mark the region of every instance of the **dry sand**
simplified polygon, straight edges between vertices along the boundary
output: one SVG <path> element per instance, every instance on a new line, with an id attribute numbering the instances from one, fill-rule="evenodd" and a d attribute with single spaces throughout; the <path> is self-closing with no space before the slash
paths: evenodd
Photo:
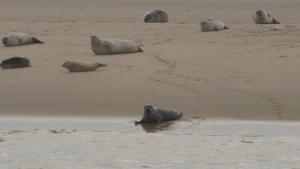
<path id="1" fill-rule="evenodd" d="M 0 71 L 1 80 L 0 87 L 0 169 L 36 169 L 131 168 L 198 168 L 215 169 L 219 168 L 280 169 L 299 168 L 299 124 L 281 122 L 285 120 L 300 120 L 300 77 L 300 41 L 298 37 L 300 30 L 300 0 L 158 0 L 50 0 L 0 0 L 0 36 L 15 31 L 27 32 L 46 43 L 6 48 L 0 44 L 0 60 L 15 56 L 21 56 L 29 58 L 32 64 L 30 68 Z M 89 47 L 89 39 L 92 34 L 104 38 L 116 38 L 132 40 L 141 45 L 145 52 L 125 55 L 95 56 Z M 141 119 L 143 105 L 151 103 L 156 106 L 173 108 L 184 112 L 184 116 L 181 120 L 157 125 L 134 125 L 132 121 Z M 70 73 L 61 66 L 67 60 L 94 61 L 107 63 L 109 67 L 101 68 L 94 72 L 82 73 Z M 146 24 L 142 22 L 142 17 L 146 11 L 157 8 L 168 11 L 170 23 L 160 24 Z M 199 22 L 211 16 L 229 25 L 231 29 L 218 32 L 200 32 Z M 256 10 L 261 8 L 266 10 L 283 24 L 277 25 L 255 25 L 251 19 Z M 220 118 L 247 120 L 243 121 L 211 122 Z M 249 122 L 249 120 L 275 120 L 275 122 Z M 38 116 L 44 119 L 33 119 Z"/>
<path id="2" fill-rule="evenodd" d="M 24 56 L 30 59 L 33 65 L 31 68 L 0 71 L 1 81 L 0 85 L 1 96 L 0 101 L 1 115 L 52 116 L 79 116 L 83 117 L 92 116 L 102 117 L 107 116 L 140 116 L 144 104 L 150 103 L 157 106 L 174 108 L 183 111 L 186 117 L 200 116 L 210 118 L 254 119 L 267 120 L 298 120 L 300 107 L 299 101 L 300 97 L 299 63 L 300 57 L 298 36 L 300 32 L 299 6 L 300 2 L 296 0 L 279 1 L 239 0 L 207 0 L 203 1 L 195 0 L 159 0 L 143 1 L 139 0 L 111 1 L 87 0 L 83 1 L 57 0 L 50 1 L 42 0 L 37 1 L 33 0 L 1 0 L 0 15 L 1 26 L 0 30 L 1 36 L 14 31 L 26 32 L 47 43 L 40 45 L 31 45 L 7 48 L 0 46 L 0 58 L 5 59 L 12 56 Z M 89 38 L 92 34 L 104 38 L 118 38 L 132 40 L 139 44 L 143 45 L 144 53 L 107 56 L 95 56 L 89 47 Z M 96 61 L 106 63 L 110 66 L 89 73 L 70 73 L 60 65 L 67 60 Z M 142 23 L 142 17 L 145 12 L 156 7 L 166 10 L 170 16 L 170 23 L 162 24 L 148 24 Z M 213 17 L 228 24 L 231 29 L 224 31 L 203 33 L 199 31 L 199 22 L 208 17 Z M 252 16 L 256 10 L 261 8 L 266 10 L 283 24 L 277 25 L 255 25 L 252 20 Z"/>

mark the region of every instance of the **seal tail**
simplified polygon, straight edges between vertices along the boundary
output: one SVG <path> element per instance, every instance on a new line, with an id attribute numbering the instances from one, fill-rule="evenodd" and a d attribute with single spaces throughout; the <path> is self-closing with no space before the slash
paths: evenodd
<path id="1" fill-rule="evenodd" d="M 225 24 L 224 29 L 228 29 L 230 28 L 226 25 Z"/>
<path id="2" fill-rule="evenodd" d="M 33 42 L 33 43 L 38 44 L 43 44 L 45 43 L 41 41 L 34 37 L 32 38 Z"/>
<path id="3" fill-rule="evenodd" d="M 105 67 L 109 65 L 106 64 L 98 63 L 99 67 Z"/>
<path id="4" fill-rule="evenodd" d="M 280 22 L 279 22 L 273 18 L 272 23 L 275 24 L 280 24 Z"/>
<path id="5" fill-rule="evenodd" d="M 144 52 L 144 51 L 139 45 L 138 48 L 138 52 Z"/>

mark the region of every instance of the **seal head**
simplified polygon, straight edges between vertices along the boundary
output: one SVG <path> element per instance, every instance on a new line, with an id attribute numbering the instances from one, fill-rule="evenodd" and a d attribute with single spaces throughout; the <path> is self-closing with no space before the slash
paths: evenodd
<path id="1" fill-rule="evenodd" d="M 135 122 L 135 124 L 144 123 L 157 123 L 161 121 L 162 119 L 152 105 L 148 104 L 144 106 L 144 110 L 143 119 L 142 117 L 141 121 L 137 122 Z"/>
<path id="2" fill-rule="evenodd" d="M 8 45 L 8 37 L 4 37 L 3 36 L 2 41 L 5 46 Z"/>
<path id="3" fill-rule="evenodd" d="M 257 10 L 256 13 L 256 15 L 261 17 L 263 15 L 263 11 L 261 10 Z"/>

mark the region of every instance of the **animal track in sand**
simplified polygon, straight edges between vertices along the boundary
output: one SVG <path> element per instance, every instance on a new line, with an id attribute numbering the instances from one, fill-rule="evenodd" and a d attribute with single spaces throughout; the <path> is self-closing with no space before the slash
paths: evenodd
<path id="1" fill-rule="evenodd" d="M 296 26 L 290 25 L 285 25 L 284 28 L 279 28 L 268 26 L 262 25 L 259 29 L 255 28 L 240 28 L 242 33 L 236 34 L 235 32 L 231 32 L 231 36 L 238 36 L 240 40 L 241 39 L 243 39 L 245 43 L 246 42 L 245 46 L 249 46 L 247 44 L 249 41 L 254 43 L 258 43 L 255 41 L 257 37 L 256 36 L 262 37 L 263 36 L 267 36 L 271 37 L 276 36 L 274 37 L 282 36 L 282 39 L 286 41 L 279 44 L 280 41 L 274 41 L 277 43 L 272 45 L 267 47 L 250 49 L 250 51 L 247 47 L 246 49 L 240 52 L 232 52 L 232 55 L 237 56 L 244 55 L 248 56 L 250 54 L 254 55 L 256 54 L 260 54 L 270 52 L 277 50 L 283 50 L 288 49 L 295 48 L 300 46 L 299 42 L 296 38 L 295 40 L 285 38 L 287 34 L 290 34 L 291 36 L 295 36 L 299 33 L 300 29 L 299 30 Z"/>
<path id="2" fill-rule="evenodd" d="M 287 110 L 288 106 L 286 102 L 282 99 L 277 98 L 267 93 L 249 91 L 244 89 L 239 88 L 226 85 L 225 85 L 224 81 L 222 84 L 222 79 L 221 77 L 209 78 L 205 78 L 195 77 L 188 75 L 184 75 L 176 73 L 178 74 L 172 76 L 183 79 L 190 81 L 189 84 L 194 83 L 192 82 L 202 83 L 206 84 L 218 89 L 218 88 L 222 88 L 227 90 L 231 90 L 237 92 L 258 97 L 265 100 L 266 101 L 273 106 L 275 111 L 275 115 L 279 119 L 283 119 L 284 117 L 283 113 Z M 257 78 L 253 78 L 249 76 L 246 75 L 240 71 L 230 68 L 226 68 L 223 66 L 210 65 L 201 63 L 199 63 L 195 60 L 191 61 L 187 61 L 183 63 L 191 65 L 189 67 L 191 71 L 199 72 L 204 73 L 204 71 L 208 71 L 205 73 L 212 76 L 216 73 L 210 72 L 209 69 L 205 69 L 206 67 L 209 68 L 214 68 L 210 70 L 212 70 L 216 72 L 226 72 L 226 71 L 231 74 L 234 73 L 234 80 L 238 80 L 243 82 L 246 83 L 252 83 L 256 84 L 259 83 Z M 204 69 L 199 70 L 199 66 Z M 193 89 L 193 90 L 198 91 L 197 89 Z M 197 66 L 194 69 L 193 66 Z M 228 77 L 227 79 L 224 80 L 228 80 Z M 196 73 L 191 73 L 194 74 Z"/>
<path id="3" fill-rule="evenodd" d="M 166 67 L 168 68 L 164 68 L 160 70 L 158 70 L 156 71 L 156 75 L 151 75 L 147 77 L 141 79 L 144 79 L 155 82 L 155 83 L 159 83 L 169 85 L 176 87 L 182 88 L 182 89 L 190 91 L 196 93 L 200 93 L 199 91 L 193 88 L 177 83 L 173 82 L 175 81 L 166 80 L 162 80 L 158 78 L 156 78 L 160 75 L 164 75 L 171 76 L 172 74 L 172 70 L 174 70 L 176 66 L 177 65 L 172 62 L 156 55 L 157 54 L 149 54 L 147 55 L 151 56 L 160 63 L 168 66 Z"/>
<path id="4" fill-rule="evenodd" d="M 136 66 L 131 65 L 127 65 L 117 64 L 110 64 L 110 66 L 115 66 L 126 72 L 131 73 L 134 71 L 138 71 L 141 69 L 134 67 Z"/>

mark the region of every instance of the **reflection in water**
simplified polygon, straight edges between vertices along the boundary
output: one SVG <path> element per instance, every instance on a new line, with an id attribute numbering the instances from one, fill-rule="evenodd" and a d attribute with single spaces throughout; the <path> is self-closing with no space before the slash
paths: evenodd
<path id="1" fill-rule="evenodd" d="M 150 123 L 146 123 L 136 124 L 136 126 L 139 125 L 141 125 L 144 131 L 148 133 L 155 133 L 164 131 L 171 130 L 171 128 L 174 123 L 175 122 L 162 122 L 164 123 L 156 124 Z"/>

